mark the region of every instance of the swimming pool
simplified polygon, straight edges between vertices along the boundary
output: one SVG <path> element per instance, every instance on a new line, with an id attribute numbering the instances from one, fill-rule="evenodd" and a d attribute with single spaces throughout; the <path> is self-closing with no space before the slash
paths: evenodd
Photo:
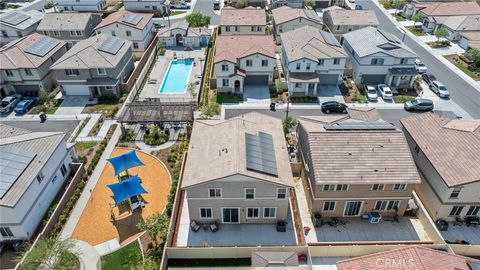
<path id="1" fill-rule="evenodd" d="M 169 66 L 161 86 L 158 93 L 165 94 L 178 94 L 185 93 L 186 91 L 193 63 L 193 59 L 179 59 L 170 62 Z"/>

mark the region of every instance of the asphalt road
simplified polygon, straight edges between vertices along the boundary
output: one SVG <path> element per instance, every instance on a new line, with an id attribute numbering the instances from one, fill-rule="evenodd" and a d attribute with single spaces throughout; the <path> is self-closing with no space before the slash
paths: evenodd
<path id="1" fill-rule="evenodd" d="M 197 0 L 192 12 L 200 12 L 204 15 L 210 16 L 211 20 L 210 24 L 213 25 L 218 25 L 219 23 L 219 15 L 216 14 L 213 9 L 213 0 Z M 172 24 L 185 20 L 184 16 L 183 18 L 170 19 L 170 24 Z M 161 19 L 156 18 L 155 21 L 158 22 L 165 24 L 167 26 L 169 25 L 167 19 Z"/>
<path id="2" fill-rule="evenodd" d="M 411 48 L 427 66 L 428 72 L 434 75 L 447 86 L 451 94 L 451 99 L 460 106 L 474 118 L 480 118 L 480 84 L 477 90 L 466 82 L 459 76 L 434 56 L 426 49 L 420 45 L 407 35 L 405 35 L 405 44 Z M 370 0 L 360 0 L 355 3 L 362 5 L 366 9 L 374 10 L 379 21 L 379 28 L 387 31 L 402 39 L 404 35 L 403 31 L 399 30 L 396 26 L 380 9 L 377 5 Z"/>

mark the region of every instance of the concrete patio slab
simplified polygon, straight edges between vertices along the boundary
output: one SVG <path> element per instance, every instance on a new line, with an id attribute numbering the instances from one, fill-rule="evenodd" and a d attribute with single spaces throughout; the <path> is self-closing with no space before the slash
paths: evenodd
<path id="1" fill-rule="evenodd" d="M 244 91 L 243 95 L 244 103 L 251 104 L 267 105 L 270 104 L 270 97 L 268 85 L 251 85 L 247 86 L 248 85 L 244 86 Z"/>
<path id="2" fill-rule="evenodd" d="M 474 245 L 480 245 L 480 226 L 468 226 L 464 225 L 460 226 L 453 226 L 453 224 L 449 224 L 448 230 L 446 231 L 440 231 L 441 234 L 443 238 L 447 241 L 454 242 L 458 240 L 464 240 L 469 242 Z"/>
<path id="3" fill-rule="evenodd" d="M 87 104 L 89 99 L 89 96 L 64 96 L 62 102 L 57 110 L 56 110 L 55 114 L 58 115 L 80 115 Z"/>
<path id="4" fill-rule="evenodd" d="M 337 269 L 336 264 L 336 262 L 342 260 L 350 258 L 351 257 L 312 257 L 311 259 L 312 269 L 315 270 L 335 270 Z"/>

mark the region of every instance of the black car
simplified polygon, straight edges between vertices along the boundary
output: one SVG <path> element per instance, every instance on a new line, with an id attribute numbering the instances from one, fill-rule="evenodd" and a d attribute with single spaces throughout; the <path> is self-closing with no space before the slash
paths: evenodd
<path id="1" fill-rule="evenodd" d="M 337 102 L 338 101 L 330 101 L 322 103 L 321 107 L 321 111 L 324 113 L 336 112 L 343 113 L 347 113 L 347 107 L 345 104 Z"/>
<path id="2" fill-rule="evenodd" d="M 424 73 L 421 75 L 423 80 L 429 85 L 433 82 L 431 81 L 435 81 L 437 80 L 435 76 L 431 74 L 427 73 Z"/>

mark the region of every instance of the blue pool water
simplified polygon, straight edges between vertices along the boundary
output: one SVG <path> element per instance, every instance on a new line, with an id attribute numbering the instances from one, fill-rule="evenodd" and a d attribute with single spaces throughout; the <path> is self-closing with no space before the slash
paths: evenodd
<path id="1" fill-rule="evenodd" d="M 174 94 L 185 93 L 189 80 L 191 69 L 192 69 L 193 61 L 192 59 L 181 59 L 177 60 L 171 61 L 161 86 L 159 92 L 165 94 Z"/>

